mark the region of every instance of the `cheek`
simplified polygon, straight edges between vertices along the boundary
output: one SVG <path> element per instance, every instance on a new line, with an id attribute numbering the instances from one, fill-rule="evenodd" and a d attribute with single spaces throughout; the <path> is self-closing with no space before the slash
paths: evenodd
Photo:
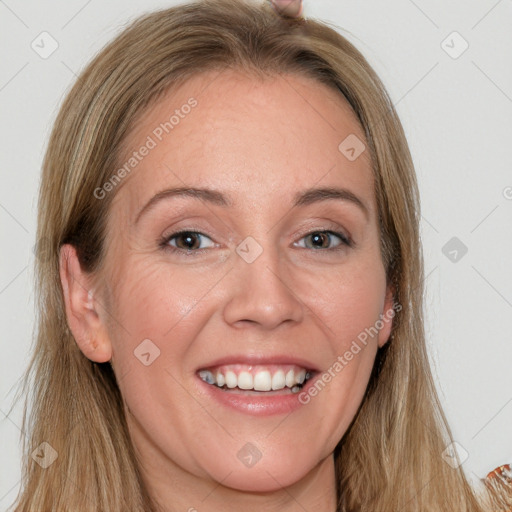
<path id="1" fill-rule="evenodd" d="M 316 430 L 316 435 L 323 440 L 322 451 L 323 456 L 329 455 L 334 449 L 346 432 L 354 419 L 363 400 L 373 365 L 376 351 L 375 346 L 366 346 L 349 361 L 344 355 L 339 356 L 323 374 L 320 380 L 301 397 L 304 402 L 308 401 L 307 407 L 311 407 L 311 414 L 321 418 Z"/>
<path id="2" fill-rule="evenodd" d="M 154 256 L 147 257 L 139 256 L 130 262 L 122 276 L 117 277 L 116 298 L 118 319 L 133 337 L 154 337 L 160 339 L 171 336 L 173 330 L 180 329 L 189 324 L 186 320 L 187 316 L 194 315 L 194 310 L 211 286 L 211 278 L 198 271 L 189 270 L 156 262 L 148 263 Z"/>
<path id="3" fill-rule="evenodd" d="M 374 363 L 378 345 L 377 340 L 386 284 L 384 272 L 380 265 L 369 261 L 368 264 L 361 262 L 320 277 L 313 286 L 313 281 L 301 283 L 304 301 L 312 313 L 312 317 L 322 331 L 329 344 L 329 357 L 315 386 L 301 395 L 301 400 L 311 411 L 312 416 L 324 417 L 319 426 L 319 436 L 327 440 L 327 452 L 335 446 L 352 421 L 362 401 Z M 309 283 L 309 296 L 305 292 Z"/>
<path id="4" fill-rule="evenodd" d="M 324 310 L 323 321 L 329 322 L 332 327 L 332 333 L 329 329 L 330 357 L 326 360 L 326 364 L 312 386 L 303 391 L 299 397 L 300 401 L 308 408 L 310 417 L 322 418 L 317 424 L 316 435 L 325 442 L 322 447 L 324 457 L 333 450 L 345 433 L 353 420 L 362 402 L 369 380 L 377 351 L 377 331 L 374 327 L 377 316 L 371 312 L 376 310 L 376 299 L 369 300 L 365 295 L 366 299 L 359 302 L 348 302 L 345 308 L 336 308 L 330 317 L 328 308 Z"/>
<path id="5" fill-rule="evenodd" d="M 317 323 L 331 343 L 336 354 L 343 353 L 350 345 L 353 340 L 365 338 L 365 334 L 368 342 L 376 337 L 375 327 L 383 311 L 384 300 L 386 291 L 386 280 L 384 270 L 378 258 L 352 258 L 346 265 L 295 281 L 298 294 L 312 313 Z"/>
<path id="6" fill-rule="evenodd" d="M 193 343 L 204 324 L 206 300 L 203 298 L 211 287 L 211 276 L 203 278 L 196 273 L 156 262 L 148 263 L 150 256 L 138 255 L 123 267 L 119 266 L 115 293 L 115 317 L 110 335 L 113 346 L 113 356 L 112 361 L 122 396 L 127 408 L 148 433 L 156 438 L 161 435 L 163 412 L 181 410 L 190 397 L 182 385 L 187 379 L 186 365 Z M 172 414 L 165 427 L 180 431 L 185 430 L 180 418 Z M 179 452 L 178 447 L 174 446 L 173 451 Z"/>
<path id="7" fill-rule="evenodd" d="M 139 382 L 142 388 L 145 382 L 148 387 L 162 376 L 157 375 L 159 369 L 163 371 L 167 368 L 180 369 L 181 364 L 201 327 L 201 323 L 198 318 L 202 309 L 201 299 L 208 290 L 208 283 L 196 278 L 188 273 L 159 265 L 148 265 L 149 258 L 139 257 L 132 260 L 123 270 L 119 266 L 115 289 L 115 309 L 107 313 L 111 318 L 109 335 L 113 348 L 112 362 L 121 387 L 125 376 L 130 375 L 130 380 Z M 128 392 L 132 399 L 137 399 L 138 391 Z"/>

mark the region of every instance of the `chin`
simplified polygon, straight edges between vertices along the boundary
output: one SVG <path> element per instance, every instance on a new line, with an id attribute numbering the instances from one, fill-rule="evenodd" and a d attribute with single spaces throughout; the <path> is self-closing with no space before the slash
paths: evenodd
<path id="1" fill-rule="evenodd" d="M 284 461 L 277 461 L 274 463 L 268 460 L 265 464 L 262 459 L 251 467 L 240 467 L 243 465 L 237 465 L 234 469 L 232 466 L 220 468 L 216 468 L 215 472 L 209 473 L 213 478 L 224 486 L 241 491 L 248 492 L 261 493 L 274 492 L 294 484 L 304 478 L 314 467 L 298 467 Z"/>

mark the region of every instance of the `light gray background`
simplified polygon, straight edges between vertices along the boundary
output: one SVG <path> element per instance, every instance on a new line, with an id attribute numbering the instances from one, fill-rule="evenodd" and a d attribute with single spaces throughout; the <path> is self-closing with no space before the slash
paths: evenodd
<path id="1" fill-rule="evenodd" d="M 464 460 L 463 468 L 474 482 L 496 466 L 512 461 L 512 333 L 512 155 L 512 0 L 483 0 L 478 2 L 409 0 L 377 1 L 305 0 L 305 15 L 332 22 L 362 51 L 384 81 L 404 125 L 417 170 L 422 198 L 422 227 L 427 279 L 426 315 L 429 349 L 441 398 Z M 49 131 L 64 95 L 91 56 L 119 32 L 127 21 L 144 12 L 178 3 L 173 1 L 77 0 L 43 2 L 0 0 L 1 63 L 0 69 L 1 143 L 0 227 L 1 231 L 0 309 L 2 317 L 0 371 L 0 510 L 5 510 L 14 499 L 19 486 L 21 403 L 7 417 L 17 382 L 29 359 L 34 316 L 32 288 L 37 196 L 40 168 Z M 49 49 L 49 38 L 41 43 L 41 32 L 46 31 L 59 43 L 56 51 L 44 60 L 31 48 L 32 41 Z M 459 250 L 456 262 L 444 246 L 454 236 L 469 248 L 464 256 Z M 461 55 L 464 39 L 470 46 Z"/>

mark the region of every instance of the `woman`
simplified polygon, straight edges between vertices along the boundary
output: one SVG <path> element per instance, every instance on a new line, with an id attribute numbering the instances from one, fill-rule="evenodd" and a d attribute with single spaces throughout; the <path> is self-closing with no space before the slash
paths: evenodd
<path id="1" fill-rule="evenodd" d="M 37 258 L 39 321 L 37 345 L 28 373 L 35 381 L 31 421 L 22 426 L 33 434 L 24 470 L 24 484 L 15 510 L 173 511 L 182 510 L 463 511 L 499 510 L 511 505 L 510 497 L 484 494 L 478 499 L 457 463 L 444 462 L 452 440 L 433 385 L 425 349 L 422 312 L 423 270 L 419 232 L 419 198 L 415 175 L 402 127 L 385 89 L 362 55 L 343 37 L 319 22 L 290 17 L 297 14 L 240 0 L 218 0 L 184 5 L 144 16 L 124 31 L 91 62 L 67 97 L 55 123 L 44 164 L 39 205 L 38 239 L 48 242 L 49 256 Z"/>

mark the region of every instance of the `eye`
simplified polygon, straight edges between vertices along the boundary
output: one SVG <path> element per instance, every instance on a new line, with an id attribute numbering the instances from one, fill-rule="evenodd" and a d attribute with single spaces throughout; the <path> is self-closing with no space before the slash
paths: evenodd
<path id="1" fill-rule="evenodd" d="M 312 248 L 315 250 L 321 249 L 332 250 L 337 250 L 341 245 L 352 246 L 350 241 L 344 234 L 332 231 L 325 230 L 323 231 L 313 231 L 300 240 L 311 240 L 310 244 L 305 243 L 304 245 L 298 243 L 299 247 Z M 337 238 L 339 240 L 332 247 L 328 247 L 334 239 L 335 243 Z"/>
<path id="2" fill-rule="evenodd" d="M 180 252 L 189 255 L 193 253 L 200 253 L 204 250 L 214 247 L 215 243 L 207 236 L 197 231 L 191 230 L 183 230 L 165 236 L 159 241 L 159 245 L 162 249 L 174 252 Z M 340 250 L 345 246 L 352 247 L 352 243 L 350 239 L 342 233 L 329 230 L 319 230 L 311 232 L 302 238 L 301 241 L 295 244 L 300 247 L 317 250 L 322 249 L 329 251 Z M 205 241 L 209 241 L 206 246 L 201 246 Z"/>
<path id="3" fill-rule="evenodd" d="M 177 251 L 194 252 L 211 247 L 214 245 L 210 238 L 203 234 L 195 231 L 181 231 L 165 236 L 160 243 L 161 247 L 169 249 L 173 251 Z M 204 239 L 210 240 L 211 244 L 206 247 L 199 247 Z"/>

